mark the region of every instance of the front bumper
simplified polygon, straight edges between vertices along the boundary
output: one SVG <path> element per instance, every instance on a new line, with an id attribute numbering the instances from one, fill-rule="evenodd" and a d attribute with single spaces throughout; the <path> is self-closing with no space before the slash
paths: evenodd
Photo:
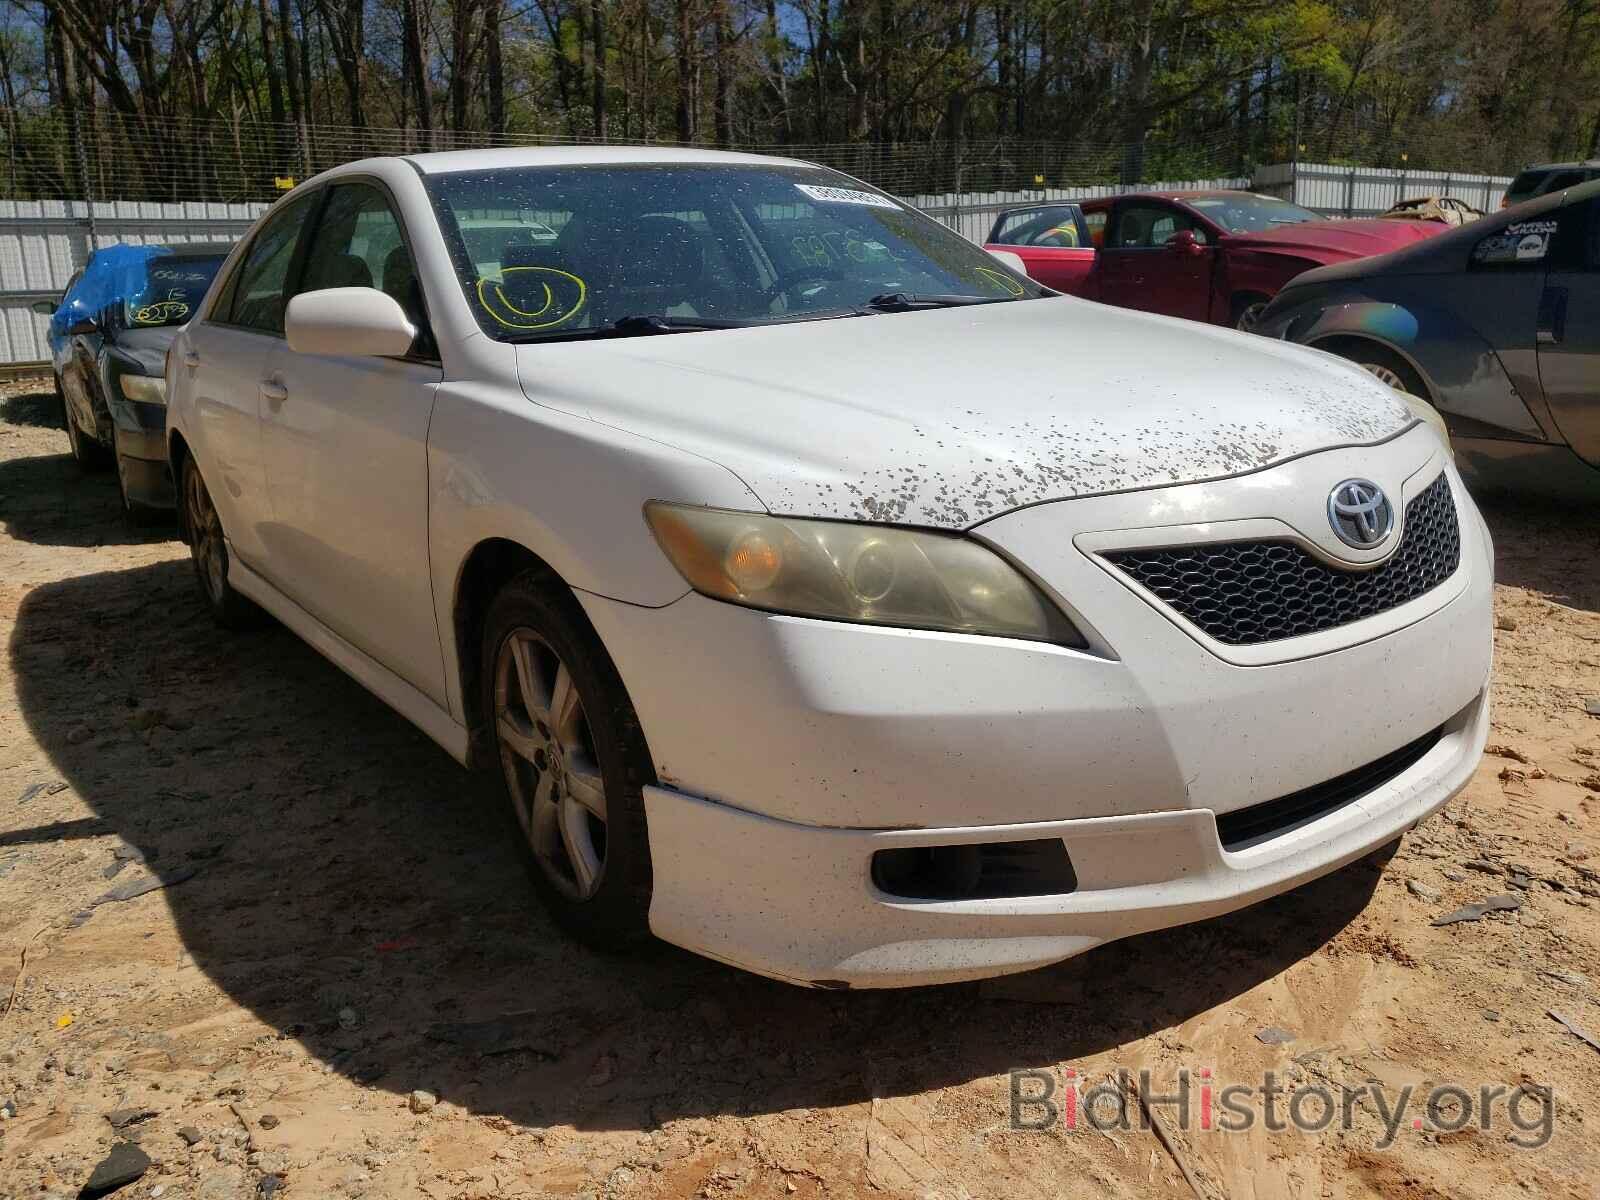
<path id="1" fill-rule="evenodd" d="M 1488 534 L 1433 432 L 1419 426 L 1383 445 L 1326 453 L 1232 480 L 1035 506 L 1000 517 L 973 531 L 1026 565 L 1090 637 L 1088 651 L 1002 639 L 850 625 L 756 612 L 691 595 L 656 610 L 580 595 L 637 708 L 662 786 L 646 791 L 656 877 L 650 923 L 661 938 L 782 979 L 879 987 L 974 977 L 1051 962 L 1116 937 L 1228 911 L 1331 870 L 1386 842 L 1450 798 L 1469 779 L 1485 737 L 1491 642 L 1492 563 Z M 1098 555 L 1120 537 L 1295 536 L 1317 545 L 1332 541 L 1324 509 L 1333 482 L 1371 477 L 1402 502 L 1444 470 L 1461 520 L 1461 564 L 1447 581 L 1409 603 L 1333 630 L 1255 647 L 1218 646 L 1133 587 Z M 1054 839 L 1065 841 L 1079 882 L 1071 893 L 1002 900 L 907 901 L 877 890 L 867 864 L 883 847 Z M 1443 737 L 1421 760 L 1347 804 L 1242 851 L 1222 849 L 1215 817 L 1315 787 L 1442 729 Z"/>
<path id="2" fill-rule="evenodd" d="M 143 508 L 170 509 L 175 507 L 175 490 L 167 456 L 166 429 L 166 409 L 164 405 L 118 399 L 110 404 L 118 469 L 124 491 L 130 503 Z"/>
<path id="3" fill-rule="evenodd" d="M 1446 725 L 1442 738 L 1425 757 L 1387 783 L 1320 819 L 1240 852 L 1223 849 L 1213 812 L 1192 810 L 1026 824 L 919 830 L 824 829 L 761 817 L 661 787 L 646 788 L 655 888 L 650 917 L 652 930 L 667 942 L 773 977 L 819 987 L 894 987 L 959 981 L 1034 968 L 1072 956 L 1118 938 L 1213 917 L 1286 891 L 1335 870 L 1388 843 L 1447 802 L 1466 785 L 1478 763 L 1488 730 L 1488 697 L 1485 691 Z M 870 882 L 872 854 L 889 848 L 1060 837 L 1079 875 L 1071 894 L 967 901 L 911 901 L 885 895 Z"/>

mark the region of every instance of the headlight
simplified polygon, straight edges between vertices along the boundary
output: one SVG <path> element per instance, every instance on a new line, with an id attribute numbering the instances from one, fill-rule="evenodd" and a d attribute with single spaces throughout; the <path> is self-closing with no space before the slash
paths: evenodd
<path id="1" fill-rule="evenodd" d="M 1059 609 L 1006 560 L 974 540 L 959 536 L 856 523 L 791 519 L 650 501 L 644 516 L 667 557 L 695 590 L 713 598 L 758 609 L 842 621 L 1019 638 L 1082 646 L 1086 641 Z"/>
<path id="2" fill-rule="evenodd" d="M 135 374 L 121 374 L 116 377 L 118 386 L 126 399 L 130 401 L 158 404 L 166 404 L 165 379 L 158 377 Z"/>
<path id="3" fill-rule="evenodd" d="M 1433 427 L 1453 460 L 1454 452 L 1446 424 L 1437 409 L 1426 400 L 1395 388 L 1400 394 L 1413 416 Z"/>

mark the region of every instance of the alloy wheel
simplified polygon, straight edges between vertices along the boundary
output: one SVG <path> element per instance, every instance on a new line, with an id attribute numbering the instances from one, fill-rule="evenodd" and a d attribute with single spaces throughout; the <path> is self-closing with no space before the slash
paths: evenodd
<path id="1" fill-rule="evenodd" d="M 1252 332 L 1257 324 L 1262 314 L 1267 306 L 1266 302 L 1258 301 L 1248 305 L 1241 311 L 1236 324 L 1237 330 L 1245 332 Z"/>
<path id="2" fill-rule="evenodd" d="M 606 792 L 589 721 L 571 671 L 546 639 L 526 627 L 511 630 L 497 652 L 494 685 L 494 717 L 502 767 L 516 816 L 541 871 L 562 894 L 584 901 L 594 896 L 604 877 L 606 841 Z"/>
<path id="3" fill-rule="evenodd" d="M 1386 365 L 1378 363 L 1359 363 L 1362 367 L 1382 382 L 1394 389 L 1406 392 L 1411 391 L 1406 383 L 1396 371 Z"/>
<path id="4" fill-rule="evenodd" d="M 222 604 L 226 582 L 226 549 L 221 523 L 198 470 L 191 467 L 185 474 L 187 519 L 194 554 L 201 578 L 213 603 Z"/>

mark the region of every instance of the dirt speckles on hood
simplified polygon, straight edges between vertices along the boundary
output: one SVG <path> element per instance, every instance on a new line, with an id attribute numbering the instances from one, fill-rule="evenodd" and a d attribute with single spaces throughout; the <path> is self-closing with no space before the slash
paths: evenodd
<path id="1" fill-rule="evenodd" d="M 715 460 L 739 475 L 773 512 L 963 529 L 1023 504 L 1237 475 L 1315 450 L 1384 440 L 1408 426 L 1412 418 L 1399 398 L 1355 367 L 1311 351 L 1206 326 L 1061 299 L 606 342 L 524 347 L 519 351 L 524 387 L 533 400 L 619 426 Z"/>

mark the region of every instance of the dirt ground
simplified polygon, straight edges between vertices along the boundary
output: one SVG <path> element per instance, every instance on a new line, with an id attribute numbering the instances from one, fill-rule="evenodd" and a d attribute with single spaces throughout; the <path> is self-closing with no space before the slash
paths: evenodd
<path id="1" fill-rule="evenodd" d="M 186 551 L 166 529 L 133 531 L 120 520 L 113 481 L 79 473 L 38 383 L 8 386 L 0 403 L 0 621 L 9 651 L 0 670 L 0 1197 L 74 1196 L 118 1142 L 135 1142 L 151 1163 L 119 1197 L 624 1197 L 1346 1197 L 1600 1196 L 1600 1054 L 1546 1012 L 1600 1035 L 1600 721 L 1584 705 L 1600 695 L 1600 514 L 1496 503 L 1487 507 L 1499 550 L 1495 725 L 1490 752 L 1464 796 L 1408 837 L 1389 861 L 1368 860 L 1271 902 L 1205 924 L 1131 940 L 1017 980 L 907 992 L 845 994 L 794 990 L 665 948 L 630 962 L 600 957 L 562 938 L 534 904 L 503 826 L 476 783 L 424 737 L 282 629 L 225 636 L 201 612 Z M 1285 1087 L 1368 1088 L 1343 1121 L 1322 1132 L 1179 1128 L 1174 1108 L 1163 1117 L 1170 1149 L 1150 1128 L 1012 1130 L 1009 1070 L 1017 1066 L 1098 1083 L 1120 1068 L 1150 1070 L 1152 1093 L 1172 1093 L 1181 1070 L 1219 1086 L 1274 1075 Z M 1422 1092 L 1442 1082 L 1522 1088 L 1523 1119 L 1549 1105 L 1549 1143 L 1495 1114 L 1454 1131 L 1453 1099 L 1417 1127 Z M 1432 918 L 1497 894 L 1522 907 L 1436 928 Z M 1383 1111 L 1410 1085 L 1414 1100 L 1387 1149 Z M 168 885 L 124 900 L 113 889 L 148 880 Z"/>

